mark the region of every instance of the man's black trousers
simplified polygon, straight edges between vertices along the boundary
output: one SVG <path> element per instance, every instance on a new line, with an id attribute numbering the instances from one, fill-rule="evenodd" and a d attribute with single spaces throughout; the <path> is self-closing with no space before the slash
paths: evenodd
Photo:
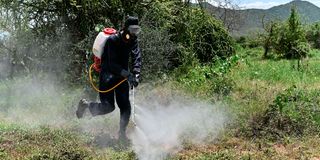
<path id="1" fill-rule="evenodd" d="M 104 115 L 114 111 L 115 107 L 115 98 L 120 111 L 120 127 L 119 136 L 125 136 L 126 128 L 129 122 L 131 111 L 131 107 L 129 99 L 129 86 L 128 82 L 124 82 L 115 89 L 114 90 L 107 93 L 99 93 L 99 95 L 101 103 L 90 103 L 89 108 L 90 111 L 93 116 L 102 115 Z M 106 90 L 111 87 L 103 86 L 104 85 L 100 86 L 100 90 Z"/>

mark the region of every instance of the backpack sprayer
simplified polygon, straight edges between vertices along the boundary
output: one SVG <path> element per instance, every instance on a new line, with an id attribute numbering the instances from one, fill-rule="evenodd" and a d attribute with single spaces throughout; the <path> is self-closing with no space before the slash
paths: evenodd
<path id="1" fill-rule="evenodd" d="M 122 80 L 117 84 L 111 88 L 107 90 L 102 91 L 97 87 L 96 86 L 93 81 L 92 72 L 94 70 L 99 73 L 101 72 L 101 56 L 104 50 L 105 44 L 108 38 L 109 37 L 117 32 L 115 29 L 111 28 L 106 28 L 101 32 L 99 33 L 94 42 L 93 46 L 93 50 L 92 50 L 94 55 L 93 56 L 94 63 L 89 67 L 89 80 L 91 85 L 94 90 L 100 93 L 107 93 L 113 90 L 117 87 L 123 83 L 128 79 L 126 78 Z M 132 111 L 132 119 L 134 126 L 136 126 L 135 119 L 135 110 L 134 87 L 133 88 L 133 97 L 132 102 L 133 106 Z"/>
<path id="2" fill-rule="evenodd" d="M 89 78 L 91 85 L 95 91 L 96 91 L 100 93 L 107 93 L 113 90 L 121 84 L 127 80 L 127 78 L 124 79 L 117 84 L 111 88 L 107 90 L 101 91 L 103 90 L 99 90 L 99 88 L 93 83 L 92 72 L 93 68 L 96 72 L 100 73 L 101 71 L 101 56 L 104 50 L 105 44 L 109 36 L 110 36 L 116 33 L 116 30 L 112 28 L 106 28 L 101 32 L 99 33 L 94 42 L 93 49 L 93 57 L 94 63 L 90 66 L 89 71 Z"/>

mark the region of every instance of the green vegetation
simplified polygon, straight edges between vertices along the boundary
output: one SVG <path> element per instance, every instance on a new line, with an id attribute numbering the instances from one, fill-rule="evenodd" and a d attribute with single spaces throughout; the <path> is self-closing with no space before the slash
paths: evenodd
<path id="1" fill-rule="evenodd" d="M 305 32 L 300 20 L 299 16 L 295 8 L 291 8 L 291 14 L 288 20 L 287 24 L 283 25 L 281 29 L 279 35 L 275 35 L 279 37 L 275 38 L 279 41 L 276 41 L 273 47 L 274 47 L 276 51 L 279 55 L 288 59 L 299 59 L 299 60 L 306 57 L 309 52 L 310 48 L 308 43 L 307 42 Z M 300 68 L 300 66 L 297 67 Z"/>
<path id="2" fill-rule="evenodd" d="M 315 48 L 320 49 L 320 42 L 319 44 L 320 40 L 320 22 L 316 23 L 310 26 L 307 33 L 307 38 L 310 44 Z"/>
<path id="3" fill-rule="evenodd" d="M 288 89 L 287 89 L 282 93 L 278 94 L 273 102 L 269 107 L 265 114 L 266 115 L 264 121 L 265 123 L 269 123 L 269 125 L 263 123 L 264 129 L 269 126 L 273 129 L 270 129 L 271 132 L 280 135 L 284 132 L 286 134 L 292 135 L 296 135 L 300 136 L 306 133 L 318 133 L 320 121 L 319 116 L 319 91 L 315 90 L 311 91 L 300 89 L 298 89 L 294 86 Z"/>
<path id="4" fill-rule="evenodd" d="M 244 63 L 239 66 L 246 72 L 240 72 L 232 73 L 235 78 L 239 79 L 243 79 L 244 81 L 249 80 L 259 80 L 264 81 L 268 83 L 275 84 L 279 83 L 285 85 L 303 84 L 310 85 L 319 82 L 319 71 L 318 58 L 310 59 L 303 61 L 302 71 L 294 70 L 295 66 L 295 62 L 291 60 L 287 60 L 283 59 L 279 60 L 270 60 L 262 59 L 261 56 L 263 53 L 263 49 L 252 49 L 243 51 L 240 55 L 246 56 Z M 312 53 L 318 56 L 319 52 L 315 50 Z"/>
<path id="5" fill-rule="evenodd" d="M 98 149 L 93 147 L 94 139 L 88 135 L 82 135 L 75 132 L 70 131 L 61 129 L 53 129 L 45 126 L 38 128 L 28 128 L 18 125 L 5 123 L 1 122 L 0 127 L 0 159 L 22 159 L 39 160 L 46 159 L 53 160 L 60 159 L 62 160 L 79 159 L 133 159 L 134 155 L 132 152 L 121 149 L 116 150 L 110 149 Z"/>
<path id="6" fill-rule="evenodd" d="M 265 27 L 266 34 L 262 35 L 264 51 L 264 58 L 267 58 L 271 56 L 269 52 L 274 50 L 278 57 L 282 58 L 291 59 L 297 59 L 298 61 L 297 69 L 301 69 L 300 63 L 303 58 L 307 57 L 310 51 L 310 45 L 311 44 L 307 43 L 306 32 L 304 26 L 300 23 L 300 18 L 294 6 L 291 10 L 291 14 L 286 23 L 272 22 Z"/>
<path id="7" fill-rule="evenodd" d="M 193 67 L 187 68 L 186 74 L 180 70 L 175 71 L 170 79 L 157 86 L 161 88 L 166 87 L 174 89 L 181 88 L 193 95 L 209 100 L 226 101 L 236 120 L 229 127 L 224 136 L 219 139 L 216 143 L 203 147 L 194 146 L 188 147 L 174 155 L 170 159 L 219 159 L 223 158 L 234 159 L 267 159 L 271 157 L 277 159 L 304 158 L 302 157 L 314 158 L 320 156 L 318 142 L 320 139 L 318 135 L 319 121 L 317 110 L 320 102 L 318 89 L 319 81 L 319 71 L 320 51 L 312 50 L 313 57 L 305 61 L 305 70 L 298 71 L 291 67 L 293 63 L 289 60 L 262 59 L 263 48 L 245 49 L 238 48 L 237 55 L 214 65 L 202 65 L 197 64 Z M 135 155 L 130 149 L 122 149 L 116 145 L 105 147 L 98 145 L 96 135 L 88 134 L 79 134 L 77 124 L 71 120 L 71 125 L 57 128 L 46 126 L 32 128 L 23 126 L 4 120 L 0 126 L 0 155 L 2 159 L 16 159 L 20 158 L 35 159 L 120 159 L 129 160 L 134 159 Z M 227 86 L 229 92 L 215 92 L 215 86 Z M 225 80 L 219 81 L 219 77 L 229 79 L 231 83 Z M 67 110 L 73 109 L 68 106 Z"/>

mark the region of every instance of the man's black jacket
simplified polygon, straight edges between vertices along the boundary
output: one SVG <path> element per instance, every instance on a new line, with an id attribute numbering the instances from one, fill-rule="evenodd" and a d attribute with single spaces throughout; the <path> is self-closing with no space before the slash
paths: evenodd
<path id="1" fill-rule="evenodd" d="M 129 57 L 131 56 L 133 67 L 132 65 L 132 70 L 133 74 L 140 74 L 141 66 L 141 52 L 138 43 L 137 39 L 133 40 L 132 40 L 127 43 L 123 41 L 120 33 L 116 33 L 118 34 L 111 35 L 107 40 L 105 46 L 104 51 L 101 58 L 101 63 L 100 84 L 100 88 L 106 89 L 104 88 L 113 85 L 123 78 L 120 73 L 123 70 L 129 71 Z"/>

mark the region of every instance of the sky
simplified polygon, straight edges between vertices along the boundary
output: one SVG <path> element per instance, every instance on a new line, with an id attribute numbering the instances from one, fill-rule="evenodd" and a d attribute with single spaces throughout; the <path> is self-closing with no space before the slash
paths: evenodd
<path id="1" fill-rule="evenodd" d="M 239 5 L 240 6 L 246 8 L 255 8 L 266 9 L 283 4 L 285 4 L 291 2 L 291 0 L 237 0 Z M 306 0 L 304 1 L 308 1 L 320 7 L 320 0 Z"/>
<path id="2" fill-rule="evenodd" d="M 266 9 L 283 4 L 285 4 L 290 2 L 293 0 L 233 0 L 233 2 L 234 2 L 240 6 L 241 8 L 246 9 L 251 8 Z M 303 1 L 308 1 L 320 7 L 320 0 L 305 0 Z M 214 3 L 215 0 L 208 0 L 208 2 Z"/>

